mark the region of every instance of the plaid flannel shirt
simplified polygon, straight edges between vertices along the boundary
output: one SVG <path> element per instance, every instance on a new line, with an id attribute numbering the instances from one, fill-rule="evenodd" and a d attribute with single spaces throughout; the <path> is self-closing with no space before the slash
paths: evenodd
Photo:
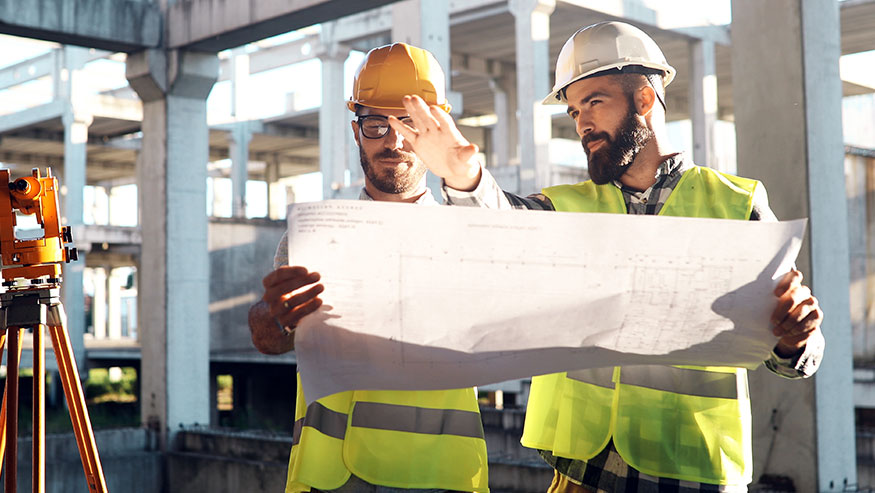
<path id="1" fill-rule="evenodd" d="M 717 485 L 655 477 L 644 474 L 631 467 L 619 456 L 612 441 L 598 455 L 587 461 L 569 459 L 554 456 L 548 451 L 539 451 L 545 461 L 573 482 L 598 492 L 657 493 L 669 492 L 676 493 L 747 491 L 747 485 Z M 540 193 L 522 197 L 502 191 L 490 173 L 483 168 L 481 181 L 473 191 L 465 192 L 443 187 L 444 200 L 449 205 L 482 207 L 502 209 L 556 210 L 549 198 Z M 626 187 L 617 180 L 612 183 L 622 191 L 628 214 L 657 215 L 682 176 L 691 166 L 682 153 L 673 156 L 661 163 L 657 171 L 655 184 L 641 192 Z M 781 358 L 773 351 L 764 364 L 771 371 L 780 376 L 793 379 L 809 377 L 815 373 L 820 363 L 825 345 L 823 336 L 818 332 L 801 352 L 789 358 Z M 758 187 L 753 199 L 753 208 L 750 219 L 770 221 L 777 220 L 770 208 L 764 187 Z"/>

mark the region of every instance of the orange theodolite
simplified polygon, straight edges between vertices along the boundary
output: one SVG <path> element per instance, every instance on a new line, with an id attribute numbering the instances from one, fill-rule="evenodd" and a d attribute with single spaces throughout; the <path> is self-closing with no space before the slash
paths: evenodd
<path id="1" fill-rule="evenodd" d="M 33 330 L 33 470 L 32 491 L 42 493 L 45 489 L 45 381 L 44 338 L 45 327 L 49 331 L 86 479 L 90 493 L 101 493 L 107 490 L 75 361 L 66 328 L 66 316 L 60 299 L 61 263 L 79 259 L 77 250 L 71 246 L 72 236 L 70 228 L 61 226 L 58 208 L 58 184 L 48 168 L 43 178 L 37 169 L 33 169 L 32 175 L 11 181 L 9 170 L 0 169 L 0 262 L 4 292 L 0 293 L 0 359 L 8 335 L 8 358 L 6 384 L 0 416 L 0 465 L 5 455 L 5 492 L 13 493 L 17 490 L 18 382 L 23 330 Z M 34 215 L 43 232 L 42 237 L 21 239 L 16 237 L 17 214 Z"/>

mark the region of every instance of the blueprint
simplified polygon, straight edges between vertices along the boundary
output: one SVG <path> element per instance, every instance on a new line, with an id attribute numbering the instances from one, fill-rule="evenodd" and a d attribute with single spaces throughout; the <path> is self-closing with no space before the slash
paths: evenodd
<path id="1" fill-rule="evenodd" d="M 413 207 L 409 205 L 362 201 L 331 201 L 291 205 L 289 212 L 289 257 L 292 265 L 302 265 L 322 275 L 324 304 L 319 311 L 304 318 L 296 331 L 297 358 L 307 402 L 345 390 L 428 390 L 466 387 L 562 371 L 630 364 L 715 365 L 754 368 L 767 357 L 776 342 L 768 319 L 777 301 L 772 292 L 778 280 L 792 267 L 804 236 L 805 221 L 766 222 L 603 214 L 492 210 L 460 207 Z"/>

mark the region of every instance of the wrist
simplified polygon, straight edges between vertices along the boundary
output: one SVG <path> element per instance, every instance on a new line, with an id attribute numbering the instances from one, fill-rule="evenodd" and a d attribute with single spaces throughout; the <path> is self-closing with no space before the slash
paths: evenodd
<path id="1" fill-rule="evenodd" d="M 806 345 L 804 341 L 798 343 L 792 344 L 784 343 L 780 341 L 776 345 L 773 350 L 775 354 L 779 357 L 784 359 L 791 358 L 798 356 L 804 349 Z"/>
<path id="2" fill-rule="evenodd" d="M 481 166 L 477 161 L 472 159 L 465 170 L 460 173 L 445 178 L 444 181 L 447 186 L 456 190 L 468 192 L 473 191 L 479 185 L 482 173 Z"/>

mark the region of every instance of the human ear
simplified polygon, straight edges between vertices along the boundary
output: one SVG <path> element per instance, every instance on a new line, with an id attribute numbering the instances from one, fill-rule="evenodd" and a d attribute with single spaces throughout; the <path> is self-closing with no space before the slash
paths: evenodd
<path id="1" fill-rule="evenodd" d="M 351 124 L 352 129 L 355 141 L 357 146 L 361 147 L 360 139 L 359 134 L 359 128 L 357 122 L 354 120 L 350 122 Z"/>
<path id="2" fill-rule="evenodd" d="M 654 89 L 649 84 L 643 86 L 637 91 L 635 100 L 637 112 L 641 115 L 646 115 L 651 112 L 656 101 L 656 94 Z"/>

